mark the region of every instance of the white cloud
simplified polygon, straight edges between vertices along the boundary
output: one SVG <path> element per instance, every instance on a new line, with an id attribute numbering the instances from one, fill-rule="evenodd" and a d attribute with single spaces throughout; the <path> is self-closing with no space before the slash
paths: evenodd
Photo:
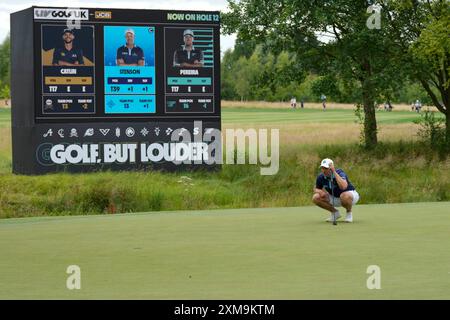
<path id="1" fill-rule="evenodd" d="M 187 0 L 183 1 L 175 0 L 134 0 L 130 1 L 118 0 L 110 0 L 107 2 L 99 0 L 76 0 L 70 2 L 70 7 L 109 8 L 147 9 L 166 9 L 189 10 L 215 11 L 217 10 L 226 11 L 227 7 L 227 0 L 222 0 L 211 1 L 203 0 Z M 32 6 L 67 7 L 67 1 L 61 0 L 46 1 L 38 0 L 34 1 L 24 0 L 2 0 L 0 7 L 0 41 L 5 38 L 9 31 L 10 27 L 10 22 L 9 15 L 14 12 L 22 10 Z M 235 36 L 221 36 L 221 50 L 222 52 L 234 46 Z"/>

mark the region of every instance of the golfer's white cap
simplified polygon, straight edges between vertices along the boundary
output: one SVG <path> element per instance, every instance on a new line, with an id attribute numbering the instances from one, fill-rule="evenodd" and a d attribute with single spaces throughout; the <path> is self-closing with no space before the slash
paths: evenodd
<path id="1" fill-rule="evenodd" d="M 194 32 L 190 29 L 186 29 L 183 34 L 183 36 L 189 35 L 193 37 L 194 37 Z"/>
<path id="2" fill-rule="evenodd" d="M 133 29 L 128 29 L 125 31 L 125 35 L 128 33 L 130 33 L 134 35 L 135 35 L 135 33 Z"/>
<path id="3" fill-rule="evenodd" d="M 322 160 L 321 163 L 320 167 L 329 168 L 331 167 L 329 166 L 333 164 L 333 161 L 331 159 L 327 158 L 326 158 Z"/>

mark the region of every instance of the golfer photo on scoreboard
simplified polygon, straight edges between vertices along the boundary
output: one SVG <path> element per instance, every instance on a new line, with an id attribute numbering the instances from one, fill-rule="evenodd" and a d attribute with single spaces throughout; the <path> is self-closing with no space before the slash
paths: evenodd
<path id="1" fill-rule="evenodd" d="M 194 42 L 194 32 L 190 29 L 186 29 L 183 33 L 183 39 L 184 45 L 179 49 L 174 52 L 173 66 L 176 67 L 201 68 L 204 64 L 204 56 L 202 50 L 196 49 L 193 44 Z"/>
<path id="2" fill-rule="evenodd" d="M 117 53 L 116 62 L 117 66 L 145 66 L 145 61 L 144 52 L 141 47 L 137 46 L 135 43 L 135 31 L 130 28 L 125 31 L 125 36 L 126 44 L 122 46 L 117 49 Z"/>
<path id="3" fill-rule="evenodd" d="M 70 29 L 64 29 L 62 36 L 64 44 L 62 47 L 55 48 L 53 55 L 53 65 L 64 66 L 71 66 L 84 65 L 83 52 L 82 48 L 77 48 L 73 43 L 75 36 L 74 30 Z"/>

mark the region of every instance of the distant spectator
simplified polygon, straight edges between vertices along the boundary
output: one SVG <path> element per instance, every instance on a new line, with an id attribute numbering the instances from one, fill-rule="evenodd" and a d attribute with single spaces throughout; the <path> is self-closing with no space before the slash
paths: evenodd
<path id="1" fill-rule="evenodd" d="M 420 101 L 421 100 L 416 100 L 415 105 L 414 103 L 415 110 L 418 114 L 419 113 L 422 107 L 422 105 Z"/>
<path id="2" fill-rule="evenodd" d="M 304 100 L 302 97 L 301 102 L 301 107 L 303 110 L 304 106 Z"/>
<path id="3" fill-rule="evenodd" d="M 295 109 L 296 107 L 297 102 L 295 97 L 292 97 L 291 100 L 291 107 Z"/>
<path id="4" fill-rule="evenodd" d="M 320 98 L 322 102 L 323 109 L 325 112 L 326 108 L 326 98 L 327 98 L 323 93 Z"/>
<path id="5" fill-rule="evenodd" d="M 393 108 L 390 102 L 391 101 L 388 101 L 384 103 L 384 110 L 388 112 L 392 111 Z"/>

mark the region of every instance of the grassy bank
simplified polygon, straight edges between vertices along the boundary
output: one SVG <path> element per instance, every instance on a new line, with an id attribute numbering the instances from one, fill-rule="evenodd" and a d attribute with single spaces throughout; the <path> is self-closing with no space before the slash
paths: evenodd
<path id="1" fill-rule="evenodd" d="M 450 192 L 449 161 L 432 160 L 429 155 L 417 152 L 417 143 L 392 143 L 381 145 L 374 153 L 368 154 L 355 145 L 308 147 L 299 148 L 287 147 L 282 148 L 279 173 L 273 176 L 260 176 L 258 166 L 240 165 L 224 165 L 222 170 L 216 173 L 196 172 L 165 173 L 159 172 L 109 172 L 73 175 L 67 174 L 53 174 L 45 176 L 29 177 L 2 173 L 0 187 L 0 217 L 16 217 L 50 215 L 68 215 L 175 210 L 295 206 L 310 205 L 311 193 L 320 159 L 328 156 L 333 157 L 338 166 L 344 168 L 361 194 L 361 203 L 387 203 L 429 201 L 450 201 Z"/>
<path id="2" fill-rule="evenodd" d="M 241 127 L 280 128 L 280 168 L 278 174 L 271 176 L 260 176 L 260 166 L 240 165 L 224 165 L 220 172 L 182 172 L 174 173 L 152 172 L 109 172 L 86 174 L 55 174 L 34 177 L 11 175 L 11 142 L 9 118 L 9 111 L 0 110 L 0 218 L 51 215 L 70 215 L 172 210 L 297 206 L 310 205 L 311 193 L 320 160 L 325 157 L 332 157 L 338 166 L 344 169 L 361 194 L 361 203 L 380 203 L 438 201 L 450 200 L 450 162 L 438 160 L 436 156 L 417 141 L 415 134 L 417 128 L 411 121 L 418 116 L 407 112 L 385 113 L 387 118 L 380 118 L 380 144 L 377 149 L 369 153 L 358 147 L 359 129 L 351 110 L 337 110 L 324 114 L 319 109 L 305 112 L 268 110 L 245 110 L 223 111 L 224 128 Z M 297 116 L 296 121 L 283 121 Z"/>

